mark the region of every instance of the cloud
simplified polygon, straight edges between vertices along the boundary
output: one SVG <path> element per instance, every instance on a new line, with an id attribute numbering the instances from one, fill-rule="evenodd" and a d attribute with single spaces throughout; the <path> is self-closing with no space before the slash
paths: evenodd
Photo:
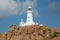
<path id="1" fill-rule="evenodd" d="M 26 12 L 27 8 L 29 5 L 32 6 L 33 8 L 35 8 L 36 4 L 37 3 L 36 0 L 26 0 L 22 2 L 19 2 L 19 0 L 16 0 L 16 1 L 15 0 L 0 0 L 0 16 L 16 15 L 16 14 L 23 14 L 24 12 Z M 33 10 L 33 11 L 36 11 L 33 13 L 38 14 L 37 10 Z M 36 12 L 36 13 L 35 12 Z"/>
<path id="2" fill-rule="evenodd" d="M 56 2 L 53 2 L 48 4 L 48 8 L 49 12 L 53 13 L 54 14 L 60 13 L 60 3 Z"/>
<path id="3" fill-rule="evenodd" d="M 2 17 L 4 15 L 9 15 L 16 14 L 17 10 L 17 8 L 21 6 L 21 4 L 19 5 L 20 4 L 12 0 L 0 0 L 0 16 L 2 13 Z"/>

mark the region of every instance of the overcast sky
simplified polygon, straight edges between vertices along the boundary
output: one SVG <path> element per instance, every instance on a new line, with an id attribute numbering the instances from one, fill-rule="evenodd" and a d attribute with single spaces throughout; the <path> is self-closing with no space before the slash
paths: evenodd
<path id="1" fill-rule="evenodd" d="M 18 26 L 22 18 L 23 19 L 25 23 L 26 19 L 26 16 L 27 12 L 26 14 L 27 8 L 28 6 L 32 6 L 33 15 L 34 19 L 34 21 L 40 23 L 38 24 L 42 24 L 52 28 L 60 28 L 60 0 L 0 0 L 0 32 L 6 32 L 8 30 L 9 26 L 13 24 Z"/>

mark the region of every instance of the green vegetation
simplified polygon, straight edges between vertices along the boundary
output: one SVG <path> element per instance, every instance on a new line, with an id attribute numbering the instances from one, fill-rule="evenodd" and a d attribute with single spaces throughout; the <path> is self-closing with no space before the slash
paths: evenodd
<path id="1" fill-rule="evenodd" d="M 53 32 L 56 34 L 60 34 L 60 32 Z"/>
<path id="2" fill-rule="evenodd" d="M 41 35 L 39 32 L 38 35 Z"/>
<path id="3" fill-rule="evenodd" d="M 57 35 L 55 34 L 50 34 L 51 39 L 52 38 L 57 37 Z"/>
<path id="4" fill-rule="evenodd" d="M 43 34 L 47 33 L 46 32 L 46 30 L 43 30 Z"/>
<path id="5" fill-rule="evenodd" d="M 15 28 L 14 31 L 16 32 L 21 28 L 17 27 L 19 28 Z"/>
<path id="6" fill-rule="evenodd" d="M 52 34 L 50 34 L 51 39 L 52 38 L 57 37 L 60 33 L 60 32 L 55 32 Z"/>
<path id="7" fill-rule="evenodd" d="M 19 30 L 19 26 L 18 28 L 15 29 L 18 30 Z"/>

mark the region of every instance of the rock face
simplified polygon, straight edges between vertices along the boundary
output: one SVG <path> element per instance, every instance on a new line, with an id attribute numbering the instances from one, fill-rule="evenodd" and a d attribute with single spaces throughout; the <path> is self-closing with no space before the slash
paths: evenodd
<path id="1" fill-rule="evenodd" d="M 11 25 L 8 31 L 9 32 L 1 33 L 0 34 L 0 40 L 60 40 L 60 29 L 56 28 L 58 29 L 53 28 L 55 29 L 49 28 L 46 26 L 37 26 L 39 25 L 26 26 L 19 27 L 15 25 L 12 25 L 12 27 Z"/>

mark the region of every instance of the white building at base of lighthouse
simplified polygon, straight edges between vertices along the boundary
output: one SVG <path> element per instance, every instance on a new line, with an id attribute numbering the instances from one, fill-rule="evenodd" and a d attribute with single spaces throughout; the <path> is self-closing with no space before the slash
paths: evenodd
<path id="1" fill-rule="evenodd" d="M 30 5 L 28 8 L 27 14 L 27 18 L 26 22 L 23 22 L 23 19 L 21 19 L 20 26 L 28 26 L 33 25 L 37 25 L 39 24 L 33 21 L 32 9 Z"/>

